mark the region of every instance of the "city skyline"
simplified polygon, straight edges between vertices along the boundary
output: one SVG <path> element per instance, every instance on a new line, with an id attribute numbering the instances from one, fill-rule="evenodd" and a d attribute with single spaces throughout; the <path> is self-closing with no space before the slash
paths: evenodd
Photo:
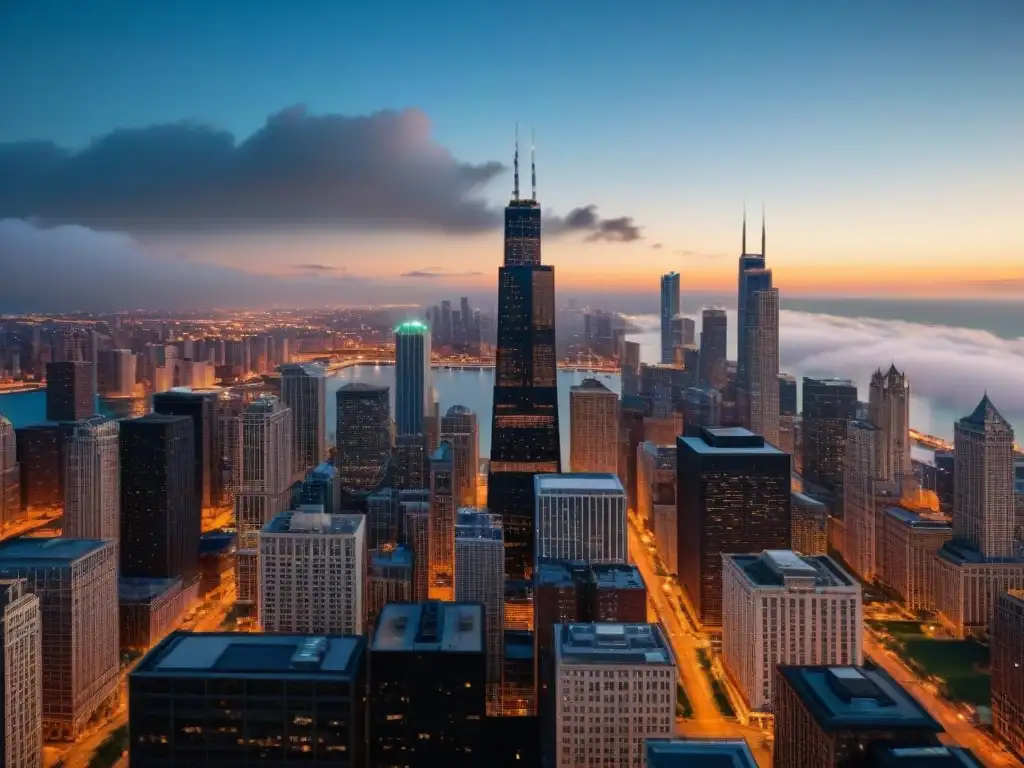
<path id="1" fill-rule="evenodd" d="M 1020 87 L 1024 61 L 1013 34 L 1024 22 L 1021 9 L 991 1 L 985 13 L 943 1 L 926 16 L 876 1 L 853 10 L 788 0 L 799 21 L 793 24 L 750 2 L 738 2 L 740 13 L 667 5 L 622 28 L 616 15 L 578 14 L 575 2 L 545 11 L 529 45 L 537 83 L 510 101 L 484 98 L 517 82 L 521 71 L 501 52 L 479 44 L 496 19 L 451 0 L 424 17 L 415 8 L 379 51 L 372 42 L 386 26 L 374 11 L 315 4 L 301 19 L 283 8 L 238 14 L 233 4 L 152 10 L 115 2 L 87 15 L 64 7 L 59 29 L 37 22 L 42 7 L 0 10 L 0 65 L 23 74 L 0 90 L 0 98 L 22 105 L 1 128 L 0 243 L 25 266 L 10 293 L 22 299 L 47 268 L 28 256 L 58 249 L 57 263 L 134 281 L 157 276 L 163 296 L 191 297 L 187 286 L 220 280 L 257 304 L 268 301 L 270 283 L 315 303 L 429 295 L 439 278 L 476 293 L 492 287 L 502 206 L 512 186 L 509 158 L 516 123 L 537 128 L 538 187 L 550 214 L 545 221 L 546 262 L 558 266 L 563 289 L 607 294 L 641 289 L 670 269 L 683 273 L 683 290 L 727 290 L 742 208 L 766 206 L 777 285 L 788 294 L 1007 297 L 1024 292 L 1020 258 L 1024 232 L 1013 201 L 1024 155 L 1012 137 L 1022 109 L 998 95 Z M 615 67 L 590 43 L 613 31 L 630 64 Z M 187 60 L 170 55 L 187 28 L 193 53 Z M 90 167 L 126 168 L 98 184 Z M 286 28 L 281 57 L 261 53 Z M 569 72 L 588 75 L 582 87 L 567 88 Z M 432 68 L 413 66 L 429 50 Z"/>

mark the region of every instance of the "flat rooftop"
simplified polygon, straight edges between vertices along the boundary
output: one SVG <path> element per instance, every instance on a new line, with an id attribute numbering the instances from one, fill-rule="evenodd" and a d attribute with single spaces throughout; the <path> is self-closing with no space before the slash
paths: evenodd
<path id="1" fill-rule="evenodd" d="M 683 446 L 696 453 L 708 455 L 788 455 L 782 451 L 748 430 L 738 427 L 703 427 L 699 437 L 677 437 L 677 446 Z"/>
<path id="2" fill-rule="evenodd" d="M 374 549 L 368 550 L 368 555 L 370 567 L 407 567 L 411 568 L 413 564 L 413 550 L 404 546 L 399 546 L 389 550 L 381 549 Z"/>
<path id="3" fill-rule="evenodd" d="M 794 502 L 802 506 L 810 508 L 819 509 L 823 512 L 827 509 L 827 505 L 821 501 L 798 491 L 791 491 L 791 497 Z"/>
<path id="4" fill-rule="evenodd" d="M 574 493 L 614 493 L 625 494 L 624 488 L 616 475 L 609 473 L 566 473 L 562 474 L 545 474 L 537 475 L 535 479 L 537 493 L 547 494 Z"/>
<path id="5" fill-rule="evenodd" d="M 536 587 L 570 587 L 576 584 L 579 577 L 589 574 L 589 566 L 581 561 L 556 560 L 540 558 L 534 571 L 534 582 Z"/>
<path id="6" fill-rule="evenodd" d="M 285 534 L 306 535 L 329 534 L 355 534 L 364 524 L 366 516 L 359 514 L 337 514 L 298 510 L 281 512 L 263 527 L 261 534 Z"/>
<path id="7" fill-rule="evenodd" d="M 629 564 L 592 564 L 591 569 L 593 576 L 593 582 L 598 588 L 629 589 L 646 589 L 644 581 L 637 566 Z"/>
<path id="8" fill-rule="evenodd" d="M 884 508 L 884 513 L 888 516 L 915 529 L 947 531 L 951 531 L 951 524 L 949 520 L 935 516 L 924 516 L 911 510 L 897 506 L 888 506 Z"/>
<path id="9" fill-rule="evenodd" d="M 803 556 L 789 550 L 766 550 L 759 554 L 739 555 L 725 555 L 741 569 L 752 585 L 759 587 L 784 587 L 786 579 L 813 579 L 816 588 L 853 587 L 857 585 L 856 580 L 828 556 Z"/>
<path id="10" fill-rule="evenodd" d="M 843 729 L 925 729 L 940 733 L 943 729 L 914 698 L 882 670 L 848 666 L 780 666 L 779 672 L 795 691 L 821 728 L 827 732 Z"/>
<path id="11" fill-rule="evenodd" d="M 647 739 L 646 744 L 647 768 L 690 768 L 697 765 L 703 768 L 757 768 L 757 764 L 745 740 L 719 739 Z"/>
<path id="12" fill-rule="evenodd" d="M 484 621 L 483 608 L 481 604 L 429 601 L 417 603 L 393 603 L 385 605 L 380 614 L 370 647 L 372 652 L 393 652 L 426 651 L 460 653 L 471 653 L 482 652 L 484 647 Z"/>
<path id="13" fill-rule="evenodd" d="M 991 566 L 1002 565 L 1019 565 L 1024 568 L 1024 558 L 1009 557 L 1005 558 L 985 558 L 979 549 L 970 542 L 965 540 L 952 539 L 944 543 L 937 553 L 938 557 L 955 565 L 987 565 Z"/>
<path id="14" fill-rule="evenodd" d="M 516 659 L 521 660 L 532 659 L 534 655 L 534 632 L 525 630 L 505 630 L 503 634 L 504 642 L 504 657 L 507 659 Z"/>
<path id="15" fill-rule="evenodd" d="M 278 634 L 233 632 L 197 633 L 179 630 L 174 632 L 143 657 L 130 676 L 273 677 L 279 678 L 314 677 L 328 673 L 337 677 L 354 674 L 365 652 L 365 640 L 362 636 Z"/>
<path id="16" fill-rule="evenodd" d="M 120 602 L 148 602 L 172 590 L 181 586 L 181 578 L 161 578 L 123 577 L 118 578 L 118 597 Z"/>
<path id="17" fill-rule="evenodd" d="M 105 540 L 93 539 L 79 539 L 59 537 L 37 538 L 20 537 L 6 540 L 0 543 L 0 567 L 45 567 L 64 566 L 107 546 L 113 547 L 113 543 Z"/>
<path id="18" fill-rule="evenodd" d="M 674 665 L 673 657 L 660 627 L 653 624 L 590 623 L 586 624 L 555 624 L 556 648 L 556 661 L 560 664 L 585 664 L 589 665 L 614 664 Z"/>
<path id="19" fill-rule="evenodd" d="M 978 761 L 970 751 L 959 747 L 935 746 L 899 747 L 883 749 L 879 748 L 874 755 L 874 764 L 883 768 L 982 768 L 982 763 Z"/>

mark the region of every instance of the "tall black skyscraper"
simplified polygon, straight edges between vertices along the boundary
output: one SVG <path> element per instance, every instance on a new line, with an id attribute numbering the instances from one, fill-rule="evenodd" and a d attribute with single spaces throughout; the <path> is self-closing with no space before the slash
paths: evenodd
<path id="1" fill-rule="evenodd" d="M 194 437 L 193 444 L 195 468 L 193 477 L 197 496 L 202 506 L 209 506 L 221 496 L 220 483 L 221 479 L 217 413 L 216 408 L 216 395 L 211 392 L 196 392 L 182 389 L 153 394 L 153 412 L 167 415 L 186 416 L 191 417 Z"/>
<path id="2" fill-rule="evenodd" d="M 849 422 L 856 419 L 858 402 L 857 389 L 852 381 L 841 379 L 817 379 L 804 377 L 802 385 L 803 477 L 808 484 L 833 492 L 838 499 L 842 498 L 846 440 Z"/>
<path id="3" fill-rule="evenodd" d="M 155 578 L 181 578 L 187 584 L 198 570 L 198 547 L 201 534 L 201 509 L 194 480 L 193 424 L 189 417 L 153 413 L 137 419 L 122 421 L 120 427 L 121 511 L 120 575 Z"/>
<path id="4" fill-rule="evenodd" d="M 389 387 L 360 383 L 349 383 L 336 392 L 337 413 L 336 420 L 336 449 L 335 464 L 338 468 L 342 487 L 350 491 L 373 491 L 381 484 L 386 472 L 391 453 Z"/>
<path id="5" fill-rule="evenodd" d="M 747 378 L 750 367 L 747 330 L 751 324 L 748 314 L 748 305 L 754 292 L 764 287 L 763 280 L 749 279 L 747 273 L 753 270 L 763 270 L 765 266 L 766 235 L 764 221 L 762 221 L 762 233 L 761 254 L 747 253 L 746 216 L 744 212 L 742 235 L 742 252 L 739 259 L 738 280 L 737 343 L 737 387 L 749 393 Z M 767 287 L 770 287 L 770 277 Z"/>
<path id="6" fill-rule="evenodd" d="M 704 308 L 702 312 L 702 318 L 699 362 L 700 374 L 699 378 L 702 385 L 718 388 L 723 385 L 726 377 L 727 345 L 727 316 L 725 310 L 720 308 Z"/>
<path id="7" fill-rule="evenodd" d="M 46 391 L 46 417 L 48 421 L 76 421 L 88 418 L 95 414 L 95 389 L 93 377 L 93 363 L 74 361 L 48 363 L 46 367 L 47 386 Z"/>
<path id="8" fill-rule="evenodd" d="M 535 167 L 531 156 L 532 194 L 530 199 L 519 199 L 518 146 L 516 142 L 514 195 L 505 210 L 505 244 L 504 265 L 499 268 L 499 295 L 496 364 L 488 497 L 489 512 L 502 516 L 504 527 L 507 577 L 523 577 L 531 573 L 533 557 L 534 474 L 561 472 L 555 343 L 555 292 L 553 267 L 541 265 L 541 209 L 537 201 Z"/>

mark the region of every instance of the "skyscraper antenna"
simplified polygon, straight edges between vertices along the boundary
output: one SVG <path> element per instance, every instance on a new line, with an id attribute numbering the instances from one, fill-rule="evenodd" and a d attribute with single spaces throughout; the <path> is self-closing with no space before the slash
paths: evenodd
<path id="1" fill-rule="evenodd" d="M 519 198 L 519 148 L 518 125 L 517 121 L 515 131 L 515 141 L 514 164 L 514 181 L 513 200 L 518 202 Z"/>
<path id="2" fill-rule="evenodd" d="M 766 251 L 766 228 L 765 217 L 764 204 L 762 201 L 762 221 L 761 244 L 761 254 L 764 258 Z"/>
<path id="3" fill-rule="evenodd" d="M 532 191 L 531 198 L 535 203 L 537 200 L 536 166 L 535 163 L 535 131 L 531 126 L 531 183 Z"/>
<path id="4" fill-rule="evenodd" d="M 742 236 L 742 248 L 741 255 L 745 255 L 747 253 L 746 242 L 746 207 L 744 202 L 743 213 Z"/>

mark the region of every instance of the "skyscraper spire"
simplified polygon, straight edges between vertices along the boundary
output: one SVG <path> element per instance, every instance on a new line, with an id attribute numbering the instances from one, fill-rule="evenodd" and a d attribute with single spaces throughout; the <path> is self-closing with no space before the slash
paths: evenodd
<path id="1" fill-rule="evenodd" d="M 515 132 L 514 172 L 514 180 L 513 201 L 519 201 L 519 148 L 518 127 L 518 123 L 517 121 Z"/>
<path id="2" fill-rule="evenodd" d="M 766 251 L 766 229 L 765 218 L 764 205 L 762 201 L 762 221 L 761 244 L 761 254 L 764 258 Z"/>
<path id="3" fill-rule="evenodd" d="M 745 255 L 747 253 L 746 242 L 746 208 L 744 203 L 743 215 L 742 236 L 742 246 L 741 255 Z"/>
<path id="4" fill-rule="evenodd" d="M 531 198 L 535 203 L 537 200 L 536 168 L 535 163 L 535 133 L 533 128 L 531 128 L 531 185 L 532 189 Z"/>

